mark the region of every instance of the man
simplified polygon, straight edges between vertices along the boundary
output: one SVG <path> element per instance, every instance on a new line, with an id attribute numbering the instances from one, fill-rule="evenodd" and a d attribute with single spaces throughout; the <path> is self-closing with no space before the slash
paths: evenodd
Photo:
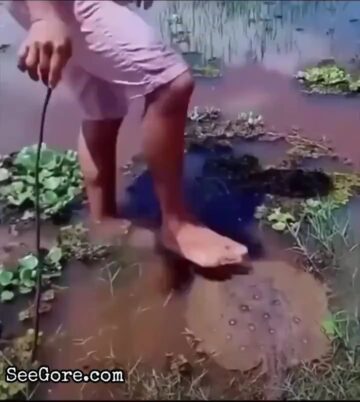
<path id="1" fill-rule="evenodd" d="M 137 94 L 146 97 L 142 124 L 145 136 L 144 153 L 152 175 L 162 214 L 161 239 L 166 248 L 203 267 L 213 267 L 240 263 L 247 252 L 246 247 L 216 233 L 198 223 L 186 210 L 182 190 L 182 171 L 184 148 L 184 134 L 187 111 L 194 84 L 188 67 L 180 56 L 156 38 L 151 28 L 134 12 L 124 4 L 129 2 L 80 0 L 48 1 L 41 0 L 17 1 L 11 3 L 11 13 L 28 31 L 27 37 L 20 50 L 18 67 L 36 81 L 41 79 L 45 85 L 55 88 L 61 79 L 70 87 L 82 109 L 83 118 L 79 141 L 79 158 L 84 177 L 92 218 L 98 222 L 116 218 L 115 179 L 116 166 L 115 151 L 118 132 L 127 111 L 126 87 L 131 87 Z M 145 8 L 151 5 L 152 1 L 145 1 Z"/>

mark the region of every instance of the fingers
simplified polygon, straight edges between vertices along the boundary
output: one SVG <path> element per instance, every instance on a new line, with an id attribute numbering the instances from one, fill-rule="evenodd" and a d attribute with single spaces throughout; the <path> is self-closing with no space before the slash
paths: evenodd
<path id="1" fill-rule="evenodd" d="M 17 67 L 18 67 L 20 71 L 25 72 L 26 70 L 26 63 L 25 63 L 29 50 L 29 46 L 27 45 L 22 45 L 22 46 L 18 54 L 18 62 Z"/>
<path id="2" fill-rule="evenodd" d="M 50 62 L 52 55 L 53 51 L 51 43 L 46 43 L 41 47 L 39 59 L 38 70 L 42 81 L 47 87 L 48 83 L 49 74 L 50 66 Z"/>
<path id="3" fill-rule="evenodd" d="M 55 52 L 52 57 L 51 59 L 50 66 L 49 78 L 48 83 L 49 87 L 53 89 L 56 87 L 59 82 L 61 78 L 61 74 L 62 70 L 65 65 L 64 59 L 62 57 L 58 52 Z"/>
<path id="4" fill-rule="evenodd" d="M 19 53 L 18 62 L 18 68 L 23 72 L 27 71 L 31 79 L 38 81 L 40 77 L 42 81 L 46 86 L 53 88 L 59 83 L 61 77 L 61 73 L 71 55 L 71 45 L 68 43 L 54 47 L 52 43 L 48 42 L 41 45 L 35 43 L 31 45 L 25 45 Z"/>
<path id="5" fill-rule="evenodd" d="M 58 47 L 52 56 L 50 63 L 49 81 L 48 83 L 51 89 L 56 87 L 60 80 L 62 71 L 71 56 L 71 47 L 70 43 L 66 43 L 63 45 Z"/>
<path id="6" fill-rule="evenodd" d="M 33 43 L 31 46 L 25 45 L 19 54 L 18 64 L 18 68 L 23 72 L 27 71 L 31 79 L 37 82 L 39 78 L 38 74 L 39 52 L 39 46 L 37 43 Z"/>

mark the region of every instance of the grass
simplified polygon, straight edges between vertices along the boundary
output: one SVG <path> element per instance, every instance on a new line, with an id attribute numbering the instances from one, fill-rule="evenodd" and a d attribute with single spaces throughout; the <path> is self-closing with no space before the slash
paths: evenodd
<path id="1" fill-rule="evenodd" d="M 318 362 L 310 364 L 302 364 L 296 369 L 291 371 L 285 381 L 284 386 L 285 398 L 291 400 L 358 400 L 360 395 L 360 365 L 358 345 L 352 341 L 355 332 L 359 331 L 359 322 L 349 317 L 348 313 L 344 311 L 340 311 L 333 317 L 331 331 L 333 335 L 333 351 L 331 360 L 323 362 Z"/>
<path id="2" fill-rule="evenodd" d="M 303 363 L 297 368 L 290 372 L 284 384 L 285 399 L 310 400 L 347 400 L 360 399 L 360 380 L 359 339 L 357 335 L 360 329 L 359 317 L 354 317 L 349 313 L 343 310 L 337 311 L 340 306 L 334 304 L 329 307 L 336 312 L 330 320 L 323 324 L 323 328 L 332 339 L 333 353 L 327 361 L 317 362 L 310 364 Z M 295 230 L 288 228 L 296 244 L 295 250 L 305 255 L 312 270 L 321 274 L 325 282 L 330 282 L 335 271 L 343 269 L 342 262 L 344 255 L 356 251 L 358 246 L 353 240 L 349 226 L 349 218 L 336 212 L 332 203 L 329 200 L 306 210 L 306 218 L 299 222 Z M 343 271 L 342 275 L 348 275 L 348 279 L 354 287 L 354 275 L 358 275 L 356 269 L 352 275 Z"/>

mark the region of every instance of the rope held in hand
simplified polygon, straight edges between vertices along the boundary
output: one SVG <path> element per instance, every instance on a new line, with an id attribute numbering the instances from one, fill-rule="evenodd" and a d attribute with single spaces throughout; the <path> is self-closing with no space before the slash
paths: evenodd
<path id="1" fill-rule="evenodd" d="M 43 106 L 37 149 L 35 168 L 35 218 L 36 230 L 35 247 L 38 260 L 38 265 L 36 281 L 36 291 L 34 307 L 34 341 L 32 349 L 31 361 L 34 362 L 36 359 L 39 335 L 40 319 L 40 309 L 42 281 L 43 259 L 41 251 L 41 219 L 40 196 L 40 187 L 39 180 L 40 160 L 42 147 L 44 140 L 44 129 L 47 109 L 53 89 L 48 88 Z"/>

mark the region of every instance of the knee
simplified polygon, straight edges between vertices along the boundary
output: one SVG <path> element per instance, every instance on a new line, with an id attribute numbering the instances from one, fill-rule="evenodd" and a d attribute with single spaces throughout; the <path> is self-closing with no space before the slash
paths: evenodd
<path id="1" fill-rule="evenodd" d="M 181 75 L 168 84 L 167 84 L 160 88 L 153 94 L 154 98 L 150 101 L 155 101 L 158 105 L 162 113 L 174 113 L 187 109 L 190 99 L 194 90 L 194 81 L 192 76 L 190 72 L 186 72 Z"/>
<path id="2" fill-rule="evenodd" d="M 169 84 L 169 91 L 172 97 L 184 100 L 188 102 L 194 90 L 194 80 L 190 72 L 186 72 L 178 77 L 173 81 Z"/>

